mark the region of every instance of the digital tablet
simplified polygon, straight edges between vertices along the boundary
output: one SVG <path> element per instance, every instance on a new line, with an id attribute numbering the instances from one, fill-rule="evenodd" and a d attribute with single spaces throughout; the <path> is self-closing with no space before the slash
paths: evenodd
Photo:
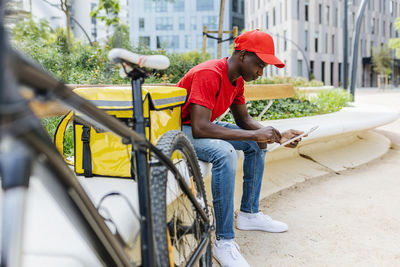
<path id="1" fill-rule="evenodd" d="M 306 131 L 302 134 L 296 136 L 286 141 L 281 144 L 278 144 L 271 148 L 267 149 L 269 153 L 270 152 L 273 151 L 282 146 L 284 146 L 294 141 L 307 135 L 316 130 L 319 126 L 315 126 Z"/>

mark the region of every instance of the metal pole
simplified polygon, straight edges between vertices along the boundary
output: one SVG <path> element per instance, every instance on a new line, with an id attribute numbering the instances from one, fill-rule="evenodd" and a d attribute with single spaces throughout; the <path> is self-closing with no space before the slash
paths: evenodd
<path id="1" fill-rule="evenodd" d="M 350 93 L 351 93 L 353 97 L 353 102 L 354 100 L 355 96 L 355 85 L 357 77 L 357 71 L 358 55 L 359 39 L 360 31 L 362 20 L 366 5 L 368 1 L 369 0 L 363 0 L 363 1 L 358 11 L 357 18 L 356 26 L 354 35 L 353 46 L 352 66 L 351 71 L 351 76 Z"/>
<path id="2" fill-rule="evenodd" d="M 218 59 L 221 58 L 222 54 L 222 42 L 223 30 L 224 12 L 225 0 L 221 0 L 220 5 L 219 25 L 218 32 L 218 36 L 217 53 L 217 57 Z"/>
<path id="3" fill-rule="evenodd" d="M 344 10 L 343 15 L 344 13 L 343 28 L 343 63 L 342 70 L 343 68 L 342 75 L 342 82 L 343 88 L 347 89 L 348 75 L 348 66 L 347 68 L 348 59 L 347 61 L 348 55 L 348 4 L 347 0 L 343 0 L 344 6 Z"/>

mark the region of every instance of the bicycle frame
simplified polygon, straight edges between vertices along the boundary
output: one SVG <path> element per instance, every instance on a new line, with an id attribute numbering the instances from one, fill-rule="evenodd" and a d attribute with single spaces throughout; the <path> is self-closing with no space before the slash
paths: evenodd
<path id="1" fill-rule="evenodd" d="M 182 190 L 188 197 L 199 213 L 206 224 L 207 231 L 210 227 L 208 218 L 183 178 L 170 159 L 163 154 L 142 135 L 140 116 L 140 112 L 135 109 L 136 125 L 137 132 L 133 131 L 116 119 L 108 115 L 83 98 L 73 93 L 71 89 L 44 71 L 37 65 L 8 47 L 1 13 L 0 20 L 0 59 L 0 137 L 9 139 L 18 150 L 6 150 L 6 155 L 0 153 L 0 171 L 4 196 L 3 201 L 1 266 L 18 266 L 21 253 L 23 218 L 25 208 L 24 203 L 28 187 L 32 163 L 34 159 L 41 158 L 53 178 L 49 189 L 62 207 L 68 211 L 71 219 L 96 253 L 99 259 L 107 266 L 133 266 L 126 254 L 122 246 L 108 228 L 77 179 L 74 173 L 70 170 L 42 127 L 40 122 L 34 115 L 27 105 L 27 101 L 20 95 L 16 81 L 33 89 L 36 94 L 47 99 L 58 99 L 83 115 L 81 122 L 110 130 L 123 138 L 124 142 L 132 144 L 132 150 L 135 154 L 136 162 L 136 175 L 139 185 L 139 201 L 141 218 L 142 266 L 156 266 L 151 224 L 147 223 L 151 217 L 149 187 L 149 180 L 147 156 L 148 151 L 154 154 L 175 176 Z M 141 82 L 139 78 L 132 80 L 134 108 L 142 106 L 141 97 Z M 208 235 L 205 235 L 201 243 L 189 261 L 188 267 L 195 263 L 208 244 Z M 12 158 L 15 165 L 9 165 Z M 1 12 L 5 9 L 1 7 Z"/>

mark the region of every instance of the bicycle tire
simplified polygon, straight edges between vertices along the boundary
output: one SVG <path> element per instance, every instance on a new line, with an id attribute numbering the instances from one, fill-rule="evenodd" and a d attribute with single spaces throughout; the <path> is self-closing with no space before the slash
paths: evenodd
<path id="1" fill-rule="evenodd" d="M 168 197 L 167 190 L 170 194 L 177 188 L 170 185 L 174 181 L 167 181 L 174 178 L 173 174 L 164 166 L 159 164 L 151 169 L 151 185 L 153 228 L 156 242 L 155 247 L 159 266 L 164 267 L 171 267 L 171 256 L 175 266 L 181 266 L 185 264 L 185 259 L 181 262 L 182 258 L 188 257 L 186 249 L 181 255 L 179 244 L 186 240 L 189 243 L 194 243 L 193 245 L 199 245 L 195 242 L 205 233 L 204 227 L 201 223 L 200 216 L 190 201 L 186 202 L 192 205 L 191 210 L 187 209 L 182 212 L 179 210 L 181 206 L 180 199 L 184 205 L 184 199 L 187 198 L 184 194 L 178 197 L 168 205 Z M 195 151 L 190 141 L 183 132 L 177 131 L 169 131 L 163 135 L 157 143 L 157 147 L 166 155 L 173 160 L 176 167 L 176 151 L 181 152 L 183 157 L 186 161 L 189 177 L 193 177 L 193 186 L 196 193 L 196 198 L 200 200 L 204 210 L 208 216 L 208 209 L 203 180 Z M 201 258 L 199 266 L 212 266 L 211 245 L 210 241 L 205 252 Z M 188 226 L 186 220 L 189 215 L 192 215 L 192 225 Z M 183 244 L 191 249 L 192 244 Z M 172 246 L 173 251 L 170 253 L 169 248 Z M 182 214 L 191 212 L 192 210 L 193 214 Z M 181 229 L 185 229 L 183 234 Z M 191 232 L 195 229 L 195 233 Z M 171 215 L 171 209 L 173 214 Z"/>

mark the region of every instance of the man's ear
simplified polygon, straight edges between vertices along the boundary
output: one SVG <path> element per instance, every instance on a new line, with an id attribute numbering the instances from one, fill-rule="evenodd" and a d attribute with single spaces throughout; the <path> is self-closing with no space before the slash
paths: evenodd
<path id="1" fill-rule="evenodd" d="M 244 58 L 246 54 L 246 50 L 241 50 L 239 54 L 239 58 L 242 63 L 244 60 Z"/>

